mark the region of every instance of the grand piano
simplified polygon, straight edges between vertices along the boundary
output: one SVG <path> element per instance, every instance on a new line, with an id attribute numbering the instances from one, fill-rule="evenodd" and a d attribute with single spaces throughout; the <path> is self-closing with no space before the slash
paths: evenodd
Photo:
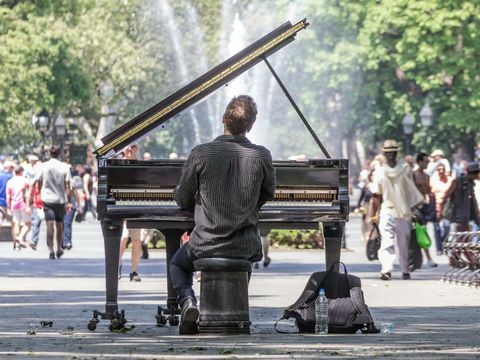
<path id="1" fill-rule="evenodd" d="M 193 214 L 179 208 L 173 198 L 173 191 L 179 181 L 184 160 L 158 160 L 145 161 L 116 159 L 117 155 L 127 147 L 139 141 L 152 131 L 165 126 L 166 122 L 178 115 L 260 62 L 265 63 L 323 153 L 324 158 L 304 161 L 274 161 L 277 177 L 277 186 L 274 198 L 261 208 L 259 227 L 271 229 L 318 229 L 322 224 L 325 241 L 325 260 L 327 269 L 340 259 L 340 252 L 345 223 L 348 219 L 349 200 L 348 195 L 348 159 L 332 159 L 301 112 L 268 60 L 269 56 L 294 40 L 297 33 L 309 25 L 304 19 L 293 25 L 287 22 L 125 124 L 102 139 L 103 145 L 95 151 L 98 163 L 98 213 L 104 238 L 106 283 L 106 300 L 105 311 L 95 311 L 88 325 L 89 330 L 94 330 L 100 318 L 110 320 L 109 330 L 122 328 L 126 322 L 124 310 L 118 310 L 118 289 L 119 248 L 123 220 L 127 221 L 129 228 L 152 228 L 161 230 L 166 238 L 166 252 L 167 270 L 171 258 L 180 245 L 180 236 L 194 226 Z M 167 272 L 168 295 L 166 308 L 159 307 L 156 317 L 158 326 L 166 325 L 167 319 L 171 326 L 178 324 L 178 306 L 168 270 Z"/>

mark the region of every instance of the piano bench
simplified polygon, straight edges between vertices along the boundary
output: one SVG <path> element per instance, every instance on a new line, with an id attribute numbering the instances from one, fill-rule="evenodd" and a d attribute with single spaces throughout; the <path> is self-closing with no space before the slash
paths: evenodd
<path id="1" fill-rule="evenodd" d="M 246 260 L 219 258 L 205 258 L 194 261 L 194 266 L 196 271 L 201 271 L 200 304 L 199 333 L 246 334 L 250 334 L 249 306 L 248 297 L 248 273 L 251 269 L 252 262 Z"/>

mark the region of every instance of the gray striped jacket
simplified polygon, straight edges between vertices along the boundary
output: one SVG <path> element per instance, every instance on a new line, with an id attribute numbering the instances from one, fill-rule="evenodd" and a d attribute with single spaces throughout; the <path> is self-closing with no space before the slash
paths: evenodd
<path id="1" fill-rule="evenodd" d="M 175 192 L 175 200 L 181 208 L 194 211 L 195 217 L 195 226 L 190 236 L 189 246 L 197 258 L 222 257 L 257 261 L 261 259 L 261 244 L 258 232 L 258 211 L 266 201 L 272 199 L 275 191 L 275 171 L 270 153 L 266 148 L 253 144 L 244 136 L 222 135 L 210 143 L 199 145 L 193 149 L 184 166 L 181 178 Z"/>

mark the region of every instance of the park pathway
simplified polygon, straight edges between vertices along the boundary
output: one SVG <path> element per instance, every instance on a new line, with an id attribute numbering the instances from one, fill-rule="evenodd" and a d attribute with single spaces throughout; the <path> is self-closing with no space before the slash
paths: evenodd
<path id="1" fill-rule="evenodd" d="M 240 359 L 350 359 L 363 358 L 480 359 L 480 290 L 445 284 L 438 280 L 447 268 L 446 257 L 437 257 L 440 267 L 417 270 L 410 281 L 401 280 L 398 271 L 388 283 L 378 280 L 379 264 L 366 260 L 360 235 L 358 218 L 352 218 L 348 225 L 347 250 L 342 251 L 342 259 L 347 265 L 350 272 L 361 277 L 367 303 L 377 324 L 394 322 L 395 332 L 390 335 L 334 335 L 322 336 L 293 334 L 283 335 L 274 332 L 273 323 L 282 315 L 282 309 L 296 300 L 311 273 L 323 269 L 323 250 L 300 251 L 272 250 L 272 265 L 255 271 L 250 284 L 250 300 L 252 327 L 252 336 L 179 336 L 175 327 L 156 328 L 154 317 L 157 305 L 165 303 L 166 294 L 164 251 L 151 251 L 151 259 L 141 262 L 140 269 L 142 283 L 130 283 L 126 277 L 120 281 L 120 303 L 134 329 L 126 334 L 109 333 L 106 321 L 100 322 L 95 332 L 89 332 L 86 327 L 93 309 L 104 309 L 103 246 L 99 224 L 95 222 L 74 224 L 74 248 L 60 260 L 50 261 L 44 242 L 44 228 L 41 235 L 42 243 L 37 252 L 29 250 L 13 252 L 11 244 L 0 243 L 0 359 Z M 54 326 L 41 328 L 40 321 L 52 321 Z M 129 263 L 125 255 L 124 273 L 128 273 Z"/>

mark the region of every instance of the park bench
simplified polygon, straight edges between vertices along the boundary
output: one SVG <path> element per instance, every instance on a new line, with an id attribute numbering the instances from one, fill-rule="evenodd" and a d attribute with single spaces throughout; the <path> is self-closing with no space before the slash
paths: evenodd
<path id="1" fill-rule="evenodd" d="M 449 268 L 442 277 L 441 281 L 449 283 L 461 285 L 478 288 L 480 287 L 480 231 L 475 232 L 454 232 L 450 234 L 444 244 L 444 251 L 447 255 L 449 259 Z"/>

